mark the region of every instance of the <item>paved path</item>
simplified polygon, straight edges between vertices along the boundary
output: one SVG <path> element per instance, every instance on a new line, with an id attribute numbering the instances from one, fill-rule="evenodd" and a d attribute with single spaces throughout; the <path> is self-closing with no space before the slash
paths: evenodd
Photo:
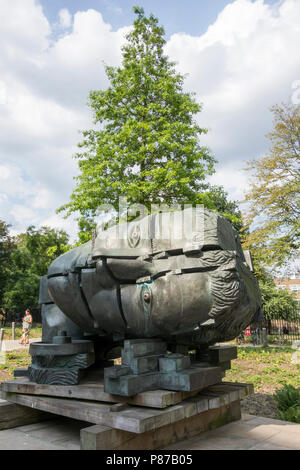
<path id="1" fill-rule="evenodd" d="M 28 345 L 26 346 L 22 345 L 19 343 L 20 339 L 16 340 L 3 340 L 2 343 L 2 347 L 1 351 L 3 352 L 8 351 L 12 351 L 14 350 L 27 348 L 29 347 Z M 42 341 L 41 340 L 41 338 L 31 338 L 33 339 L 29 339 L 29 343 Z"/>
<path id="2" fill-rule="evenodd" d="M 194 437 L 167 447 L 164 450 L 255 450 L 300 450 L 300 425 L 272 419 L 248 415 L 244 415 L 241 421 L 234 422 L 217 429 L 203 433 Z M 50 421 L 24 426 L 8 430 L 0 431 L 0 450 L 80 450 L 80 429 L 88 427 L 88 423 L 61 417 L 57 417 Z"/>
<path id="3" fill-rule="evenodd" d="M 225 425 L 217 429 L 203 433 L 193 438 L 185 440 L 170 446 L 164 449 L 181 450 L 300 450 L 300 424 L 296 424 L 284 421 L 250 415 L 243 415 L 242 420 Z"/>
<path id="4" fill-rule="evenodd" d="M 77 421 L 75 420 L 61 417 L 57 417 L 52 420 L 1 431 L 0 432 L 0 450 L 80 450 L 80 429 L 89 426 L 89 423 Z"/>

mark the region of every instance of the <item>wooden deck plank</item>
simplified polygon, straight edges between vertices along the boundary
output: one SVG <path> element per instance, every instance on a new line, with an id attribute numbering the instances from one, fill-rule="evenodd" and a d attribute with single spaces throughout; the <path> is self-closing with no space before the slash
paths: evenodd
<path id="1" fill-rule="evenodd" d="M 109 394 L 104 391 L 103 376 L 97 380 L 89 378 L 84 378 L 79 385 L 57 385 L 37 384 L 24 377 L 2 383 L 1 388 L 2 392 L 29 394 L 34 395 L 47 395 L 47 396 L 71 398 L 83 400 L 89 400 L 102 402 L 119 403 L 121 402 L 139 406 L 158 408 L 163 408 L 180 403 L 186 398 L 194 396 L 198 391 L 189 392 L 162 390 L 158 390 L 142 392 L 132 397 L 124 397 Z"/>
<path id="2" fill-rule="evenodd" d="M 171 406 L 164 409 L 155 409 L 128 405 L 124 407 L 119 407 L 119 412 L 112 408 L 108 403 L 102 403 L 95 401 L 83 401 L 65 398 L 58 398 L 51 396 L 42 396 L 18 393 L 7 393 L 3 392 L 3 398 L 13 403 L 48 412 L 95 424 L 99 424 L 113 428 L 140 434 L 184 419 L 198 414 L 206 410 L 215 409 L 230 403 L 229 395 L 230 387 L 223 386 L 221 390 L 207 391 L 203 391 L 196 396 L 186 399 L 180 404 Z M 247 388 L 244 383 L 241 387 L 247 392 Z"/>
<path id="3" fill-rule="evenodd" d="M 197 402 L 192 409 L 188 399 L 180 405 L 175 405 L 162 410 L 148 408 L 136 407 L 128 405 L 126 409 L 118 412 L 113 412 L 110 405 L 97 402 L 92 402 L 75 400 L 71 400 L 64 398 L 43 397 L 16 393 L 3 393 L 5 399 L 16 404 L 52 413 L 95 424 L 99 424 L 126 431 L 137 433 L 141 433 L 146 432 L 185 418 L 187 416 L 191 416 L 197 414 Z M 203 397 L 199 397 L 199 401 L 203 401 Z"/>

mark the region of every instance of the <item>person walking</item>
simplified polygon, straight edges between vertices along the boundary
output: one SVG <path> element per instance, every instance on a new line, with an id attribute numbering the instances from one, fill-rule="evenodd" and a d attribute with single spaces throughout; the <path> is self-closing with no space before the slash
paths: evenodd
<path id="1" fill-rule="evenodd" d="M 245 342 L 244 337 L 244 332 L 241 332 L 237 338 L 236 339 L 236 343 L 239 345 L 243 344 Z"/>
<path id="2" fill-rule="evenodd" d="M 23 333 L 21 339 L 20 344 L 27 345 L 29 344 L 29 333 L 32 326 L 32 319 L 31 312 L 29 308 L 27 308 L 25 312 L 25 315 L 22 320 L 22 329 Z"/>

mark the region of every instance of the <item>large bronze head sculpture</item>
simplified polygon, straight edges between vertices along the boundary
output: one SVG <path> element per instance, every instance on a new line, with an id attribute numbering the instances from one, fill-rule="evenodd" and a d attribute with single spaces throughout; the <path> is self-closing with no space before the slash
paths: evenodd
<path id="1" fill-rule="evenodd" d="M 99 232 L 94 240 L 78 247 L 59 257 L 50 266 L 47 277 L 43 278 L 41 300 L 43 307 L 43 338 L 49 341 L 56 327 L 61 329 L 60 311 L 67 317 L 66 324 L 68 328 L 98 336 L 118 339 L 131 338 L 163 338 L 169 345 L 204 346 L 235 338 L 251 321 L 260 308 L 261 301 L 257 283 L 252 271 L 250 255 L 242 250 L 238 234 L 229 221 L 215 212 L 202 208 L 194 208 L 178 212 L 157 213 L 132 222 L 120 224 Z"/>

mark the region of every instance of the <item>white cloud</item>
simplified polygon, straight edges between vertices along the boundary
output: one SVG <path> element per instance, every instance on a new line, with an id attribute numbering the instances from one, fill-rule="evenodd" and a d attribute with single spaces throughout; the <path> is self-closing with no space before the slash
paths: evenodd
<path id="1" fill-rule="evenodd" d="M 68 10 L 69 9 L 64 8 L 59 11 L 59 21 L 60 27 L 64 28 L 68 28 L 71 26 L 72 22 L 72 16 Z"/>
<path id="2" fill-rule="evenodd" d="M 15 230 L 24 230 L 28 224 L 46 224 L 67 228 L 74 233 L 74 222 L 65 220 L 55 214 L 55 209 L 68 200 L 74 183 L 73 178 L 77 171 L 72 155 L 80 138 L 78 129 L 88 128 L 92 125 L 90 112 L 86 105 L 88 90 L 104 88 L 107 84 L 103 63 L 118 65 L 121 60 L 121 49 L 128 27 L 115 31 L 104 21 L 100 12 L 94 10 L 78 11 L 73 17 L 66 8 L 59 11 L 59 25 L 50 25 L 37 0 L 14 0 L 0 3 L 1 28 L 0 33 L 0 131 L 1 135 L 0 158 L 0 218 L 12 223 Z M 293 92 L 292 83 L 300 79 L 300 57 L 298 52 L 300 35 L 300 0 L 287 0 L 271 6 L 260 0 L 235 0 L 225 8 L 204 34 L 197 37 L 186 34 L 174 34 L 167 43 L 166 50 L 171 59 L 177 61 L 178 70 L 189 75 L 186 81 L 186 89 L 195 91 L 199 101 L 204 103 L 204 109 L 199 118 L 200 124 L 209 128 L 209 134 L 202 139 L 203 144 L 209 145 L 220 163 L 211 181 L 224 186 L 233 199 L 242 200 L 243 189 L 247 184 L 247 175 L 241 171 L 245 160 L 264 153 L 268 145 L 265 135 L 272 127 L 272 117 L 268 108 L 274 103 L 289 99 Z"/>
<path id="3" fill-rule="evenodd" d="M 4 83 L 1 79 L 0 81 L 0 105 L 5 105 L 7 102 L 8 97 L 7 96 L 7 91 L 5 81 Z"/>
<path id="4" fill-rule="evenodd" d="M 298 52 L 300 36 L 300 2 L 296 0 L 288 0 L 271 6 L 264 4 L 262 0 L 253 1 L 247 0 L 237 0 L 224 8 L 215 22 L 203 36 L 193 37 L 187 34 L 176 34 L 171 37 L 166 49 L 168 54 L 178 62 L 178 69 L 183 73 L 190 73 L 185 86 L 196 91 L 198 100 L 204 103 L 204 109 L 199 121 L 210 130 L 205 141 L 212 149 L 221 163 L 235 163 L 240 167 L 242 161 L 263 154 L 268 144 L 265 135 L 272 127 L 272 117 L 269 111 L 270 106 L 281 101 L 286 101 L 290 98 L 292 82 L 299 77 L 300 57 Z"/>
<path id="5" fill-rule="evenodd" d="M 40 226 L 45 226 L 56 227 L 57 229 L 64 230 L 69 234 L 70 238 L 70 242 L 74 241 L 76 240 L 77 230 L 78 230 L 77 223 L 73 220 L 69 218 L 65 219 L 57 214 L 53 214 L 48 217 L 45 218 L 40 221 Z"/>
<path id="6" fill-rule="evenodd" d="M 49 56 L 50 66 L 54 63 L 57 66 L 63 67 L 64 69 L 71 68 L 75 69 L 77 74 L 84 71 L 80 69 L 87 67 L 87 73 L 96 72 L 98 76 L 101 71 L 102 81 L 104 77 L 103 61 L 113 65 L 119 64 L 121 57 L 120 45 L 123 41 L 123 37 L 128 28 L 120 28 L 117 32 L 113 32 L 110 24 L 105 23 L 100 12 L 90 9 L 84 12 L 77 12 L 74 16 L 73 28 L 70 34 L 66 34 L 54 44 Z"/>
<path id="7" fill-rule="evenodd" d="M 37 214 L 30 208 L 23 205 L 14 205 L 11 210 L 10 213 L 15 219 L 21 222 L 26 222 L 30 219 L 32 224 L 33 224 L 37 222 Z"/>
<path id="8" fill-rule="evenodd" d="M 1 1 L 0 5 L 1 21 L 0 38 L 2 51 L 7 57 L 11 61 L 21 58 L 21 51 L 26 52 L 22 59 L 26 61 L 29 60 L 36 54 L 48 47 L 48 37 L 51 31 L 49 23 L 43 13 L 42 8 L 35 0 L 14 0 L 10 1 Z"/>
<path id="9" fill-rule="evenodd" d="M 221 186 L 230 194 L 232 200 L 239 202 L 242 202 L 244 199 L 244 194 L 248 183 L 248 179 L 245 171 L 241 168 L 235 168 L 232 166 L 225 166 L 217 169 L 214 175 L 209 178 L 210 183 L 214 185 Z"/>
<path id="10" fill-rule="evenodd" d="M 76 144 L 81 138 L 77 130 L 92 126 L 91 114 L 86 105 L 89 90 L 105 86 L 106 79 L 102 60 L 119 64 L 121 55 L 120 48 L 126 28 L 113 32 L 110 26 L 104 22 L 100 13 L 93 10 L 75 13 L 72 29 L 55 38 L 51 33 L 56 31 L 57 25 L 50 26 L 38 2 L 31 0 L 16 0 L 12 2 L 0 2 L 0 17 L 5 24 L 0 33 L 0 41 L 3 46 L 0 50 L 0 122 L 1 136 L 0 159 L 0 173 L 1 191 L 0 218 L 12 224 L 15 231 L 24 230 L 26 226 L 33 223 L 37 225 L 48 222 L 54 226 L 67 227 L 74 232 L 74 222 L 65 220 L 55 214 L 57 207 L 66 202 L 72 190 L 74 176 L 77 172 L 76 165 L 72 157 L 76 150 Z M 67 10 L 61 10 L 59 15 L 60 19 L 60 26 L 66 28 L 72 26 L 72 18 Z"/>
<path id="11" fill-rule="evenodd" d="M 0 182 L 1 192 L 6 195 L 10 198 L 15 197 L 22 197 L 26 191 L 24 191 L 24 181 L 21 175 L 20 168 L 7 164 L 9 165 L 0 165 Z"/>

